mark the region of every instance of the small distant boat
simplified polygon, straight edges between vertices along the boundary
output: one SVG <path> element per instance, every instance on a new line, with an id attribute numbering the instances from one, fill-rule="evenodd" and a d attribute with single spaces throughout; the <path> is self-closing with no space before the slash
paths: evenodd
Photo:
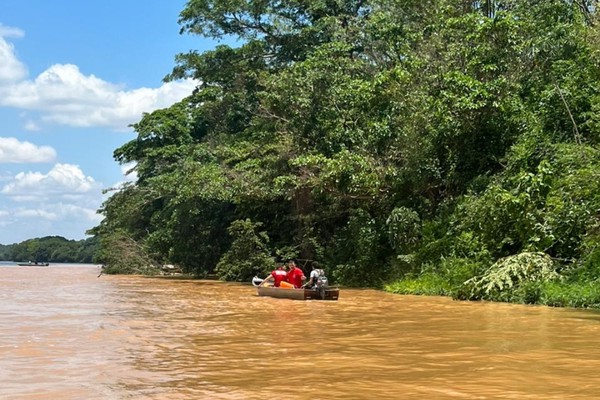
<path id="1" fill-rule="evenodd" d="M 42 267 L 49 266 L 49 263 L 31 262 L 27 262 L 29 263 L 17 263 L 18 266 L 38 266 Z"/>

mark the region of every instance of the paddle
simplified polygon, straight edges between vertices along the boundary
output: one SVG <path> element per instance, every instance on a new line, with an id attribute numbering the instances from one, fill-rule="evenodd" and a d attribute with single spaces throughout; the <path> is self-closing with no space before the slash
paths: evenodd
<path id="1" fill-rule="evenodd" d="M 261 285 L 264 281 L 264 280 L 256 276 L 252 279 L 252 282 L 253 286 L 257 287 Z"/>
<path id="2" fill-rule="evenodd" d="M 261 287 L 263 286 L 274 279 L 273 276 L 269 275 L 266 279 L 262 279 L 256 276 L 252 279 L 252 282 L 253 286 L 257 287 Z"/>
<path id="3" fill-rule="evenodd" d="M 261 286 L 261 287 L 265 285 L 265 284 L 274 280 L 274 277 L 271 275 L 270 275 L 262 281 L 259 286 Z"/>

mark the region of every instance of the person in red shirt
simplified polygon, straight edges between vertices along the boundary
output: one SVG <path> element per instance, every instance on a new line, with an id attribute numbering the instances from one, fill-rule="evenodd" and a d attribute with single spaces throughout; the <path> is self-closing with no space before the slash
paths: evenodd
<path id="1" fill-rule="evenodd" d="M 274 285 L 275 287 L 279 287 L 282 281 L 286 281 L 287 279 L 287 273 L 283 265 L 281 265 L 276 269 L 271 272 L 271 275 L 273 279 Z"/>
<path id="2" fill-rule="evenodd" d="M 296 266 L 295 260 L 289 260 L 288 266 L 287 279 L 288 282 L 294 285 L 294 288 L 301 288 L 306 278 L 302 270 Z"/>

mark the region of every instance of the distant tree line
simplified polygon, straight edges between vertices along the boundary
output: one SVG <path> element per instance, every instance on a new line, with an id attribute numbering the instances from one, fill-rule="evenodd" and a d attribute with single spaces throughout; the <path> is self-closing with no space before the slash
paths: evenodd
<path id="1" fill-rule="evenodd" d="M 60 236 L 48 236 L 46 237 L 30 239 L 22 242 L 8 245 L 0 245 L 0 261 L 33 262 L 54 262 L 77 263 L 90 263 L 94 262 L 94 255 L 98 248 L 98 239 L 94 237 L 78 241 L 74 240 L 69 240 Z"/>
<path id="2" fill-rule="evenodd" d="M 600 304 L 600 120 L 600 24 L 597 1 L 535 0 L 478 1 L 466 0 L 349 0 L 311 1 L 189 0 L 179 16 L 182 32 L 215 38 L 238 37 L 239 48 L 223 45 L 206 52 L 191 51 L 176 56 L 176 65 L 166 80 L 196 78 L 200 83 L 196 91 L 179 103 L 145 115 L 133 126 L 138 136 L 113 152 L 117 162 L 132 165 L 138 179 L 121 187 L 102 206 L 103 221 L 90 232 L 100 239 L 99 257 L 115 272 L 135 272 L 147 264 L 173 263 L 199 276 L 214 272 L 223 279 L 242 281 L 272 268 L 276 259 L 291 257 L 320 261 L 334 281 L 347 285 L 384 287 L 399 293 L 433 293 L 465 298 L 580 305 Z"/>

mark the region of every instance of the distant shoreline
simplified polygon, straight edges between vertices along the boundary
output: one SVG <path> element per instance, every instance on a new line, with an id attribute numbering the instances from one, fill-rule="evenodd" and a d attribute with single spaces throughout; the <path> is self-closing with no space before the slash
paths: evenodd
<path id="1" fill-rule="evenodd" d="M 101 264 L 87 263 L 71 263 L 53 262 L 49 262 L 48 267 L 84 267 L 91 268 L 89 267 L 99 268 Z M 22 267 L 16 264 L 20 263 L 25 263 L 21 261 L 18 262 L 14 261 L 0 261 L 0 267 Z M 32 262 L 31 266 L 41 266 L 33 263 Z"/>

